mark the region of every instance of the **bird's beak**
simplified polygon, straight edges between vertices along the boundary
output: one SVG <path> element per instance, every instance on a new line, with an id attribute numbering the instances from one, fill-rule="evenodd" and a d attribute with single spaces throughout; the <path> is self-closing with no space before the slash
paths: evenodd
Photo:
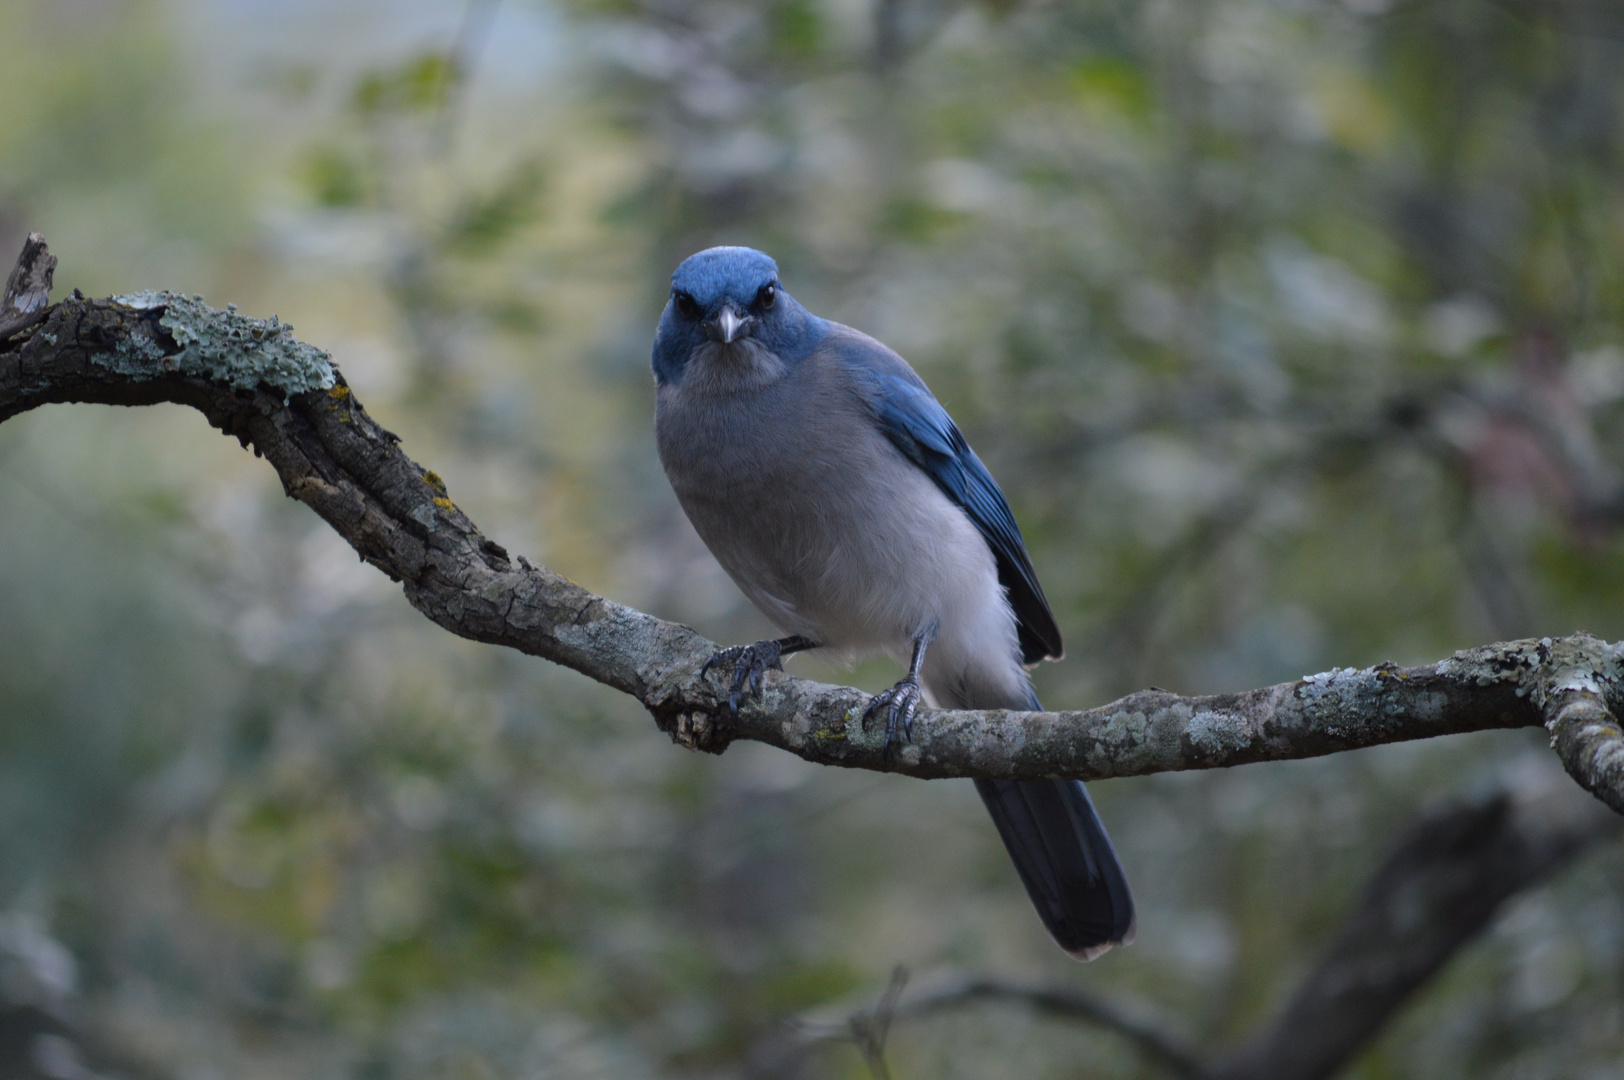
<path id="1" fill-rule="evenodd" d="M 737 339 L 752 320 L 747 316 L 741 314 L 734 309 L 730 303 L 722 307 L 717 319 L 717 324 L 721 342 L 726 343 L 731 343 Z"/>

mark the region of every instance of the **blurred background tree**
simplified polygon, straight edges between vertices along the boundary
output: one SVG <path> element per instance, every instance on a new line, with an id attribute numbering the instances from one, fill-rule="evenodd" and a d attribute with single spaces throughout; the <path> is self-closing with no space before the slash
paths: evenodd
<path id="1" fill-rule="evenodd" d="M 1603 0 L 340 0 L 0 1 L 0 252 L 42 230 L 63 260 L 57 286 L 101 294 L 164 286 L 294 320 L 496 540 L 603 593 L 733 643 L 767 631 L 688 530 L 652 450 L 648 344 L 672 266 L 718 241 L 764 247 L 808 307 L 882 337 L 918 366 L 1005 486 L 1072 651 L 1035 675 L 1047 703 L 1080 708 L 1151 683 L 1190 693 L 1245 689 L 1336 665 L 1423 661 L 1494 639 L 1584 630 L 1624 638 L 1620 414 L 1624 388 L 1624 11 Z M 541 662 L 452 639 L 426 622 L 255 463 L 186 411 L 49 408 L 0 426 L 0 1004 L 82 1033 L 81 1051 L 19 1057 L 18 1076 L 727 1076 L 785 1016 L 883 986 L 894 965 L 1054 980 L 1159 1009 L 1205 1046 L 1252 1031 L 1332 935 L 1362 880 L 1420 810 L 1461 794 L 1568 782 L 1536 733 L 1494 733 L 1284 764 L 1095 785 L 1141 903 L 1140 943 L 1081 969 L 1046 941 L 969 786 L 822 770 L 751 744 L 713 760 L 668 746 L 632 702 Z M 1624 882 L 1614 850 L 1521 897 L 1351 1068 L 1360 1077 L 1611 1077 L 1624 1057 Z M 897 1028 L 887 1050 L 893 1076 L 1153 1076 L 1157 1067 L 1113 1035 L 993 1007 Z M 809 1075 L 864 1075 L 861 1055 L 833 1047 L 804 1062 Z M 854 676 L 872 690 L 896 677 L 878 662 Z"/>

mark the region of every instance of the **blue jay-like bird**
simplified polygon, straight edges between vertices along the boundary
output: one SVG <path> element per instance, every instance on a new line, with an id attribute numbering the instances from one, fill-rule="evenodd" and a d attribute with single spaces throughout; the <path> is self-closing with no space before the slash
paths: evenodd
<path id="1" fill-rule="evenodd" d="M 723 650 L 705 665 L 733 666 L 730 705 L 790 653 L 823 647 L 847 655 L 882 651 L 909 662 L 908 676 L 872 701 L 862 720 L 884 713 L 887 752 L 900 727 L 905 738 L 922 695 L 939 707 L 1039 710 L 1024 667 L 1062 654 L 1061 638 L 1010 510 L 999 488 L 925 384 L 897 353 L 856 330 L 812 315 L 782 288 L 775 261 L 753 248 L 717 247 L 692 255 L 677 268 L 653 347 L 657 444 L 664 468 L 686 514 L 725 571 L 787 637 Z M 1042 920 L 1063 949 L 1084 961 L 1133 938 L 1135 923 L 1132 899 L 1115 851 L 1081 782 L 977 780 L 976 784 Z"/>

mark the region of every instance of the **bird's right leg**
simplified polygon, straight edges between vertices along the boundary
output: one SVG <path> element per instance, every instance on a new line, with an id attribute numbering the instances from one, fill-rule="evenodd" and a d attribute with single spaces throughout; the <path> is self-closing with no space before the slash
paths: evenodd
<path id="1" fill-rule="evenodd" d="M 739 701 L 747 685 L 752 692 L 760 694 L 765 670 L 772 669 L 782 671 L 782 657 L 819 647 L 819 643 L 799 635 L 792 635 L 784 638 L 759 641 L 752 644 L 729 647 L 714 653 L 701 668 L 700 675 L 702 680 L 713 666 L 733 664 L 733 675 L 728 694 L 729 710 L 736 715 Z"/>
<path id="2" fill-rule="evenodd" d="M 861 717 L 860 724 L 866 730 L 869 718 L 883 713 L 886 721 L 884 741 L 882 745 L 882 768 L 888 768 L 890 755 L 899 727 L 904 739 L 911 739 L 911 723 L 922 698 L 921 672 L 926 651 L 935 638 L 937 630 L 933 627 L 914 638 L 911 664 L 908 674 L 894 686 L 873 697 Z"/>

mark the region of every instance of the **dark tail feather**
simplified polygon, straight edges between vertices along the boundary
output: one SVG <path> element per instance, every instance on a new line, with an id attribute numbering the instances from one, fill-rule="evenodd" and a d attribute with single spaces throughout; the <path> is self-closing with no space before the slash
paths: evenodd
<path id="1" fill-rule="evenodd" d="M 1073 780 L 1017 781 L 979 779 L 975 782 L 1040 917 L 1060 947 L 1080 960 L 1092 960 L 1113 946 L 1133 941 L 1135 918 L 1131 894 L 1117 856 L 1082 782 Z"/>

